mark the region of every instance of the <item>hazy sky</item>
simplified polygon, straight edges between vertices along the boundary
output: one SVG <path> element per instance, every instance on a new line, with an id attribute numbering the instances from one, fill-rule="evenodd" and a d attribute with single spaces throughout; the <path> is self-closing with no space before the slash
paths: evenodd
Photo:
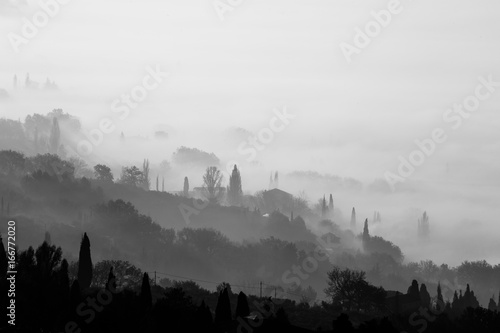
<path id="1" fill-rule="evenodd" d="M 213 152 L 227 160 L 245 160 L 236 150 L 239 142 L 229 143 L 218 133 L 230 127 L 242 127 L 254 133 L 266 127 L 273 116 L 273 109 L 285 107 L 297 117 L 257 157 L 266 170 L 312 170 L 370 181 L 383 177 L 386 171 L 397 172 L 399 155 L 406 157 L 416 148 L 413 140 L 429 138 L 434 127 L 442 127 L 449 137 L 409 179 L 428 187 L 414 199 L 420 209 L 457 195 L 477 209 L 474 213 L 462 204 L 457 208 L 452 199 L 450 206 L 455 207 L 457 218 L 484 219 L 489 226 L 498 215 L 492 210 L 500 197 L 500 130 L 500 86 L 456 131 L 442 121 L 445 111 L 474 92 L 479 76 L 492 75 L 494 81 L 500 81 L 500 38 L 499 2 L 495 0 L 401 1 L 401 10 L 370 44 L 352 57 L 352 64 L 347 62 L 339 46 L 341 42 L 353 43 L 356 27 L 363 29 L 373 18 L 369 12 L 387 9 L 389 1 L 343 0 L 261 0 L 243 1 L 220 20 L 211 0 L 73 0 L 61 7 L 59 13 L 18 53 L 14 52 L 7 36 L 10 32 L 21 34 L 23 16 L 30 18 L 40 9 L 36 2 L 0 0 L 0 87 L 12 93 L 12 99 L 0 102 L 0 116 L 18 119 L 35 112 L 46 113 L 56 107 L 80 117 L 87 128 L 95 128 L 100 119 L 110 116 L 116 123 L 115 137 L 122 130 L 131 135 L 150 136 L 154 129 L 167 128 L 176 143 L 166 148 L 168 155 L 181 143 Z M 122 122 L 110 110 L 113 101 L 142 81 L 147 67 L 156 65 L 171 73 L 170 77 Z M 29 98 L 12 92 L 12 78 L 15 73 L 23 80 L 28 71 L 34 81 L 44 82 L 48 76 L 60 86 L 61 94 L 32 94 Z M 262 180 L 253 190 L 266 183 L 266 176 Z M 413 203 L 397 202 L 410 208 Z M 480 210 L 485 216 L 475 216 Z"/>

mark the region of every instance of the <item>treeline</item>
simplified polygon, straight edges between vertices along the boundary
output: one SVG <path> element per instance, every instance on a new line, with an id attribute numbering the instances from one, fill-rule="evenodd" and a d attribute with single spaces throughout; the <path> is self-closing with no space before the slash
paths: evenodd
<path id="1" fill-rule="evenodd" d="M 124 261 L 104 261 L 92 266 L 91 241 L 85 233 L 81 240 L 78 262 L 70 264 L 63 257 L 62 249 L 51 244 L 51 237 L 46 233 L 46 240 L 36 249 L 31 247 L 17 254 L 16 303 L 16 315 L 12 316 L 9 309 L 3 307 L 18 330 L 34 332 L 102 332 L 109 331 L 134 332 L 186 332 L 279 332 L 283 331 L 298 332 L 327 331 L 342 332 L 395 332 L 415 330 L 433 332 L 497 332 L 500 327 L 500 314 L 497 308 L 484 309 L 479 306 L 472 290 L 468 287 L 464 294 L 456 297 L 452 302 L 445 302 L 438 286 L 436 298 L 431 296 L 425 285 L 414 280 L 406 293 L 392 293 L 372 285 L 366 281 L 364 272 L 335 267 L 326 275 L 328 300 L 311 306 L 305 302 L 298 302 L 277 297 L 257 297 L 240 292 L 233 293 L 229 284 L 221 282 L 214 292 L 202 288 L 192 281 L 170 282 L 164 286 L 157 285 L 147 272 L 143 272 Z M 0 251 L 0 290 L 0 303 L 7 304 L 7 259 L 5 251 Z M 4 321 L 2 327 L 12 325 Z M 5 248 L 0 241 L 0 250 Z"/>

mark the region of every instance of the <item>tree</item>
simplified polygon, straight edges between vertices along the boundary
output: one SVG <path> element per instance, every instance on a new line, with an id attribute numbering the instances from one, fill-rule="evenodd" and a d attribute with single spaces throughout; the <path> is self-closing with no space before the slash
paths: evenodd
<path id="1" fill-rule="evenodd" d="M 368 226 L 368 221 L 369 220 L 365 219 L 363 233 L 362 237 L 363 243 L 366 246 L 370 239 L 370 236 Z"/>
<path id="2" fill-rule="evenodd" d="M 26 162 L 26 166 L 27 172 L 34 173 L 39 170 L 48 174 L 56 177 L 60 180 L 67 179 L 73 179 L 75 172 L 75 167 L 68 161 L 61 159 L 58 155 L 52 154 L 44 154 L 27 158 Z"/>
<path id="3" fill-rule="evenodd" d="M 418 284 L 417 280 L 413 279 L 412 282 L 411 286 L 409 287 L 407 291 L 407 295 L 410 295 L 414 297 L 415 298 L 420 298 L 420 293 Z"/>
<path id="4" fill-rule="evenodd" d="M 235 315 L 236 318 L 240 317 L 243 318 L 249 315 L 250 313 L 247 297 L 244 293 L 240 291 L 238 295 L 237 301 L 237 305 Z"/>
<path id="5" fill-rule="evenodd" d="M 441 311 L 442 310 L 441 307 L 442 307 L 444 303 L 444 299 L 442 294 L 442 290 L 441 287 L 440 282 L 438 282 L 437 291 L 437 302 L 440 308 Z"/>
<path id="6" fill-rule="evenodd" d="M 184 197 L 188 197 L 189 195 L 189 181 L 187 175 L 184 179 L 183 194 Z"/>
<path id="7" fill-rule="evenodd" d="M 143 276 L 143 272 L 138 268 L 127 261 L 119 260 L 103 260 L 96 263 L 93 272 L 93 285 L 99 287 L 103 287 L 105 283 L 109 283 L 110 275 L 111 273 L 115 279 L 114 283 L 117 287 L 134 289 L 140 286 Z"/>
<path id="8" fill-rule="evenodd" d="M 141 306 L 146 309 L 150 309 L 152 306 L 152 297 L 150 284 L 149 279 L 148 273 L 144 273 L 141 288 L 140 298 Z"/>
<path id="9" fill-rule="evenodd" d="M 352 211 L 350 223 L 351 229 L 354 230 L 356 229 L 356 212 L 354 207 L 353 206 Z"/>
<path id="10" fill-rule="evenodd" d="M 5 250 L 2 238 L 0 233 L 0 277 L 0 278 L 4 278 L 8 269 L 8 261 L 7 254 Z"/>
<path id="11" fill-rule="evenodd" d="M 497 305 L 494 299 L 494 295 L 490 298 L 488 306 L 488 310 L 492 311 L 496 311 L 497 309 Z"/>
<path id="12" fill-rule="evenodd" d="M 418 219 L 418 234 L 419 238 L 428 238 L 430 234 L 430 230 L 429 217 L 426 212 L 424 212 L 422 218 Z"/>
<path id="13" fill-rule="evenodd" d="M 329 201 L 329 211 L 332 217 L 333 217 L 334 209 L 334 205 L 333 198 L 332 194 L 330 194 Z"/>
<path id="14" fill-rule="evenodd" d="M 142 179 L 140 179 L 140 182 L 142 186 L 145 190 L 150 190 L 151 184 L 149 173 L 150 173 L 149 161 L 148 159 L 144 159 L 143 163 L 142 174 Z"/>
<path id="15" fill-rule="evenodd" d="M 275 172 L 274 181 L 274 188 L 279 188 L 279 182 L 278 171 Z"/>
<path id="16" fill-rule="evenodd" d="M 350 311 L 364 309 L 366 310 L 380 307 L 384 304 L 385 298 L 385 292 L 382 288 L 378 288 L 371 285 L 366 281 L 365 272 L 361 271 L 353 270 L 347 268 L 343 270 L 335 265 L 332 270 L 333 271 L 328 272 L 328 287 L 324 290 L 326 295 L 332 298 L 332 303 L 341 305 L 344 308 Z"/>
<path id="17" fill-rule="evenodd" d="M 81 242 L 80 247 L 78 269 L 78 279 L 80 287 L 84 290 L 90 287 L 92 280 L 93 268 L 92 264 L 90 246 L 90 242 L 88 237 L 85 232 Z"/>
<path id="18" fill-rule="evenodd" d="M 26 160 L 25 156 L 21 153 L 11 150 L 2 150 L 0 153 L 0 173 L 7 176 L 19 174 L 23 173 L 25 170 L 25 164 Z"/>
<path id="19" fill-rule="evenodd" d="M 110 268 L 106 285 L 106 289 L 113 292 L 117 287 L 116 278 L 113 272 L 113 267 L 110 267 Z"/>
<path id="20" fill-rule="evenodd" d="M 326 217 L 327 213 L 327 206 L 325 196 L 323 196 L 323 199 L 321 201 L 321 215 L 323 219 Z"/>
<path id="21" fill-rule="evenodd" d="M 59 150 L 60 142 L 60 130 L 59 126 L 58 119 L 54 117 L 53 119 L 52 126 L 49 139 L 49 152 L 52 154 L 57 154 Z"/>
<path id="22" fill-rule="evenodd" d="M 224 289 L 224 290 L 219 293 L 219 295 L 216 307 L 215 314 L 215 324 L 222 325 L 220 324 L 225 324 L 231 322 L 232 318 L 230 303 L 229 296 L 227 288 Z"/>
<path id="23" fill-rule="evenodd" d="M 144 183 L 142 183 L 143 177 L 143 173 L 135 166 L 131 166 L 133 167 L 123 167 L 122 169 L 122 173 L 119 181 L 120 183 L 132 186 L 139 186 Z"/>
<path id="24" fill-rule="evenodd" d="M 223 176 L 220 170 L 216 166 L 207 167 L 205 174 L 203 176 L 203 183 L 204 181 L 203 187 L 205 194 L 206 198 L 212 203 L 216 203 L 219 201 L 224 189 L 221 185 L 223 180 Z"/>
<path id="25" fill-rule="evenodd" d="M 228 189 L 228 200 L 229 204 L 235 206 L 241 204 L 242 196 L 242 189 L 241 176 L 239 171 L 236 165 L 235 164 L 232 173 L 230 177 Z"/>
<path id="26" fill-rule="evenodd" d="M 100 164 L 98 164 L 94 166 L 94 174 L 95 178 L 99 181 L 111 183 L 111 181 L 112 183 L 114 178 L 110 168 L 108 166 Z"/>
<path id="27" fill-rule="evenodd" d="M 423 282 L 420 287 L 419 295 L 420 297 L 422 307 L 429 309 L 430 309 L 431 298 L 429 293 L 428 292 L 425 284 Z"/>

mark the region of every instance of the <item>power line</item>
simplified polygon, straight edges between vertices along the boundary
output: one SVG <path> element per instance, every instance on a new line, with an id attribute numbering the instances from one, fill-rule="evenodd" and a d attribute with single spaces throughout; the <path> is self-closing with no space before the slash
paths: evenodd
<path id="1" fill-rule="evenodd" d="M 197 279 L 189 277 L 171 274 L 162 272 L 155 271 L 153 272 L 147 272 L 150 273 L 159 274 L 161 275 L 193 281 L 207 283 L 211 284 L 218 285 L 221 283 L 219 282 Z M 235 284 L 230 283 L 228 284 L 232 287 L 236 287 L 244 289 L 248 288 L 249 289 L 260 289 L 260 298 L 262 298 L 262 285 L 272 287 L 276 289 L 278 287 L 282 288 L 281 286 L 277 285 L 272 285 L 267 283 L 261 282 L 260 281 L 258 285 L 253 285 L 246 286 Z M 290 292 L 282 290 L 281 292 L 285 294 L 291 295 L 299 297 L 302 297 L 303 295 Z M 327 300 L 329 299 L 323 298 L 318 298 L 317 296 L 317 299 L 322 300 Z M 276 291 L 275 293 L 275 299 L 276 297 Z"/>

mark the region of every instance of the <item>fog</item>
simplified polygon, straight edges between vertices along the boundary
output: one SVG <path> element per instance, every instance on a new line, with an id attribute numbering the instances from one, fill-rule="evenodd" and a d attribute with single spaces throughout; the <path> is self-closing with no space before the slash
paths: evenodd
<path id="1" fill-rule="evenodd" d="M 474 93 L 480 75 L 500 82 L 498 33 L 500 24 L 492 7 L 499 8 L 495 1 L 464 1 L 402 1 L 405 9 L 348 65 L 338 44 L 352 39 L 354 28 L 370 21 L 370 11 L 386 8 L 388 2 L 338 1 L 258 1 L 244 2 L 220 20 L 210 1 L 71 1 L 18 53 L 14 52 L 7 37 L 0 39 L 0 89 L 5 89 L 10 97 L 0 99 L 0 117 L 23 120 L 32 113 L 46 114 L 57 107 L 79 118 L 85 134 L 98 127 L 103 118 L 111 119 L 115 127 L 89 155 L 82 156 L 91 166 L 101 162 L 109 165 L 117 177 L 123 165 L 141 165 L 144 158 L 150 159 L 153 177 L 164 176 L 167 191 L 181 191 L 184 176 L 188 176 L 193 187 L 202 185 L 203 168 L 186 168 L 173 164 L 170 171 L 159 172 L 159 164 L 164 160 L 171 162 L 173 153 L 181 146 L 196 148 L 216 155 L 221 161 L 219 167 L 225 171 L 225 186 L 229 178 L 226 166 L 236 162 L 240 167 L 244 192 L 251 193 L 268 188 L 270 172 L 280 173 L 280 188 L 296 196 L 304 191 L 312 207 L 324 195 L 333 194 L 335 206 L 342 214 L 335 223 L 347 227 L 352 207 L 357 207 L 359 232 L 365 217 L 370 220 L 375 210 L 381 212 L 383 220 L 369 231 L 400 245 L 407 261 L 426 259 L 456 265 L 465 260 L 485 259 L 494 265 L 500 261 L 499 222 L 500 176 L 500 119 L 497 115 L 500 105 L 500 91 L 493 94 L 455 130 L 442 119 L 445 111 Z M 389 171 L 397 174 L 400 155 L 407 158 L 417 147 L 414 141 L 430 138 L 433 129 L 444 128 L 447 138 L 393 193 L 386 185 L 372 185 Z M 113 101 L 143 82 L 148 66 L 170 73 L 124 120 L 112 109 Z M 237 149 L 248 137 L 268 128 L 276 110 L 285 110 L 294 117 L 251 161 Z M 22 18 L 39 10 L 35 2 L 22 3 L 0 0 L 0 31 L 2 36 L 21 30 Z M 28 72 L 32 80 L 44 83 L 48 77 L 59 85 L 56 91 L 12 89 L 12 77 L 17 75 L 21 87 Z M 431 237 L 424 244 L 416 239 L 417 220 L 425 210 L 430 215 Z M 358 180 L 362 187 L 341 187 L 328 181 L 328 175 Z M 65 133 L 65 145 L 75 151 L 79 141 L 86 138 L 80 133 Z M 291 174 L 296 171 L 313 171 L 322 176 L 315 179 L 298 179 Z M 166 131 L 167 139 L 154 138 L 155 131 Z M 122 131 L 127 141 L 123 146 L 120 137 Z"/>

